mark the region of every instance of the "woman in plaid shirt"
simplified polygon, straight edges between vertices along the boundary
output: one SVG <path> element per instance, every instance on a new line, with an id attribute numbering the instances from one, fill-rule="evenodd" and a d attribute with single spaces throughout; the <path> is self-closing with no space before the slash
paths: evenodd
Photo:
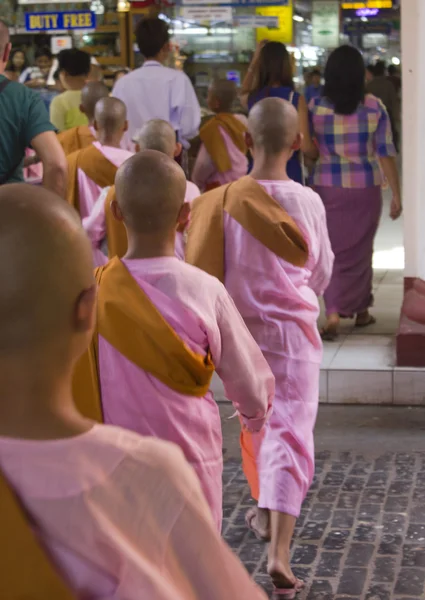
<path id="1" fill-rule="evenodd" d="M 393 194 L 390 212 L 391 218 L 396 219 L 401 215 L 401 201 L 399 181 L 395 160 L 396 153 L 393 142 L 389 118 L 383 103 L 374 96 L 365 94 L 365 68 L 363 59 L 358 50 L 349 46 L 341 46 L 330 55 L 325 71 L 325 85 L 322 97 L 313 99 L 309 106 L 311 128 L 320 150 L 320 157 L 313 173 L 313 186 L 321 197 L 326 208 L 328 229 L 335 260 L 331 282 L 324 295 L 327 318 L 327 323 L 322 333 L 323 339 L 334 339 L 338 332 L 340 317 L 356 317 L 356 327 L 364 327 L 376 321 L 368 311 L 373 302 L 372 287 L 373 271 L 372 266 L 373 244 L 382 211 L 381 168 L 389 183 Z"/>

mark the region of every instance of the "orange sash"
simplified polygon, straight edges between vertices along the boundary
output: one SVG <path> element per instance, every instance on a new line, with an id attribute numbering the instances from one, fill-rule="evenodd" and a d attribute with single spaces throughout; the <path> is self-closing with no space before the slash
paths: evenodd
<path id="1" fill-rule="evenodd" d="M 227 147 L 220 130 L 221 128 L 228 134 L 232 141 L 239 150 L 246 155 L 247 149 L 245 139 L 245 135 L 247 128 L 236 116 L 230 113 L 219 113 L 204 124 L 200 130 L 200 138 L 215 165 L 216 169 L 221 173 L 227 172 L 233 167 L 228 152 Z"/>
<path id="2" fill-rule="evenodd" d="M 83 125 L 58 133 L 57 137 L 64 150 L 66 156 L 67 156 L 81 149 L 83 149 L 91 145 L 96 140 L 89 126 Z"/>
<path id="3" fill-rule="evenodd" d="M 141 369 L 149 373 L 170 388 L 180 393 L 196 397 L 202 397 L 208 392 L 214 368 L 210 354 L 203 356 L 192 351 L 175 332 L 131 275 L 117 256 L 106 265 L 96 270 L 96 279 L 98 286 L 97 326 L 90 349 L 79 361 L 74 377 L 74 396 L 77 407 L 84 415 L 102 421 L 99 378 L 97 341 L 99 335 L 105 339 L 121 354 Z"/>
<path id="4" fill-rule="evenodd" d="M 224 282 L 224 229 L 223 212 L 226 212 L 254 237 L 279 257 L 296 266 L 303 266 L 308 258 L 308 246 L 295 222 L 279 204 L 249 175 L 235 182 L 210 191 L 195 199 L 192 205 L 186 252 L 186 262 L 193 264 Z"/>
<path id="5" fill-rule="evenodd" d="M 78 170 L 80 169 L 93 181 L 100 187 L 103 188 L 114 184 L 117 167 L 111 162 L 92 144 L 86 148 L 73 153 L 67 157 L 68 163 L 68 173 L 69 177 L 67 199 L 70 204 L 79 212 L 79 197 Z"/>
<path id="6" fill-rule="evenodd" d="M 37 540 L 31 528 L 28 518 L 17 497 L 3 475 L 0 470 L 0 528 L 2 539 L 0 554 L 1 573 L 0 578 L 0 598 L 6 600 L 76 600 L 76 598 L 56 571 L 50 560 Z"/>
<path id="7" fill-rule="evenodd" d="M 108 248 L 108 255 L 110 259 L 116 256 L 121 258 L 126 254 L 128 245 L 127 234 L 124 224 L 116 220 L 113 216 L 111 209 L 111 203 L 115 198 L 115 185 L 113 185 L 109 191 L 105 201 L 105 212 L 106 232 Z"/>

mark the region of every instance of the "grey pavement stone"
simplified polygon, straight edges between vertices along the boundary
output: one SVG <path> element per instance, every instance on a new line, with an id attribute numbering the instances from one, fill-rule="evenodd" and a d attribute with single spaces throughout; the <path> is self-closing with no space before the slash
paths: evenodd
<path id="1" fill-rule="evenodd" d="M 425 598 L 425 453 L 386 452 L 371 459 L 348 452 L 343 453 L 320 451 L 314 489 L 310 490 L 297 525 L 292 550 L 292 564 L 295 575 L 306 582 L 305 589 L 298 595 L 298 600 L 417 600 Z M 245 512 L 253 504 L 238 460 L 231 458 L 227 460 L 225 454 L 223 536 L 245 564 L 248 570 L 271 598 L 272 586 L 267 573 L 267 545 L 257 540 L 253 534 L 247 531 L 244 521 Z"/>

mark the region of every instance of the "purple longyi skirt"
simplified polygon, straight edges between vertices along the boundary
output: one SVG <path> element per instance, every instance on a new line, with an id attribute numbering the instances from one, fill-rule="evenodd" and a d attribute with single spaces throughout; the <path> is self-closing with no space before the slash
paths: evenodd
<path id="1" fill-rule="evenodd" d="M 328 231 L 335 259 L 331 281 L 324 295 L 327 316 L 332 313 L 339 313 L 341 317 L 351 317 L 368 309 L 373 303 L 372 285 L 373 279 L 372 263 L 374 239 L 379 223 L 382 210 L 382 195 L 380 186 L 365 188 L 340 188 L 319 186 L 315 189 L 322 199 L 326 210 Z"/>

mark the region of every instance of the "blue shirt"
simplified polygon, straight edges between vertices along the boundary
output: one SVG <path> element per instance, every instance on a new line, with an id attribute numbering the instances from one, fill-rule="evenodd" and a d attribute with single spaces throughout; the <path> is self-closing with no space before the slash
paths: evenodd
<path id="1" fill-rule="evenodd" d="M 292 94 L 292 103 L 297 109 L 298 106 L 300 95 L 288 86 L 281 86 L 277 87 L 268 87 L 261 90 L 250 95 L 248 99 L 248 105 L 249 111 L 258 102 L 264 98 L 273 97 L 277 97 L 289 101 Z M 303 183 L 303 177 L 300 159 L 300 152 L 295 152 L 287 164 L 287 174 L 290 179 L 299 183 Z"/>
<path id="2" fill-rule="evenodd" d="M 307 103 L 308 105 L 312 99 L 321 97 L 322 95 L 323 87 L 322 85 L 316 86 L 318 87 L 311 85 L 307 86 L 304 93 Z"/>

